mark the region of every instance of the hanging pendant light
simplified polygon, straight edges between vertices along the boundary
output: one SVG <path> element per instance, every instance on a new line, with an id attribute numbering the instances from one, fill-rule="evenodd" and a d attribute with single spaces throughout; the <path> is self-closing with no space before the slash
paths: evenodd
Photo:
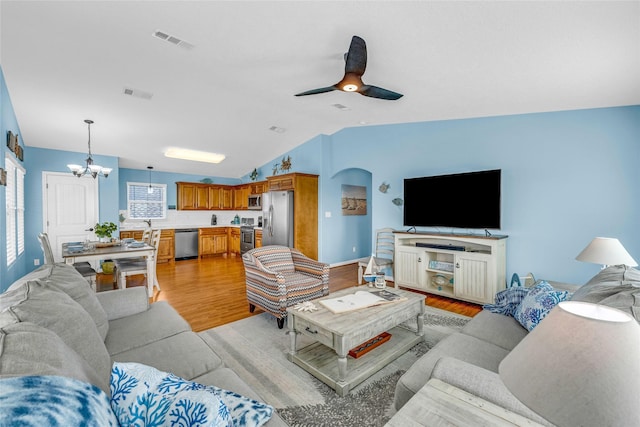
<path id="1" fill-rule="evenodd" d="M 149 171 L 149 183 L 148 188 L 147 190 L 148 194 L 153 194 L 153 188 L 151 184 L 151 171 L 153 170 L 153 166 L 147 166 L 147 168 Z"/>
<path id="2" fill-rule="evenodd" d="M 87 175 L 91 175 L 95 179 L 98 175 L 102 175 L 106 178 L 112 170 L 112 168 L 104 168 L 98 165 L 94 164 L 92 157 L 91 150 L 90 130 L 90 126 L 94 123 L 92 120 L 87 119 L 83 121 L 87 123 L 89 139 L 88 140 L 88 156 L 86 160 L 86 166 L 83 166 L 75 164 L 68 164 L 67 167 L 72 171 L 75 176 L 80 177 Z"/>

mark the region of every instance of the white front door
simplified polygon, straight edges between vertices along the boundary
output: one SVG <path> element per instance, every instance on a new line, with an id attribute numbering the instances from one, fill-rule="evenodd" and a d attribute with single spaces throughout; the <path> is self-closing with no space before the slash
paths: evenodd
<path id="1" fill-rule="evenodd" d="M 43 230 L 48 233 L 54 256 L 55 262 L 62 262 L 61 249 L 62 243 L 76 241 L 84 241 L 88 239 L 94 240 L 93 229 L 99 218 L 98 201 L 98 180 L 88 176 L 78 178 L 70 173 L 43 172 L 43 213 L 44 219 Z"/>

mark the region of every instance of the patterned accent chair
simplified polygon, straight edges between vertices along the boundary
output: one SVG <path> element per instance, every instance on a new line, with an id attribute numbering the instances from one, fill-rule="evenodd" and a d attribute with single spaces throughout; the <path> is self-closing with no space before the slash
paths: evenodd
<path id="1" fill-rule="evenodd" d="M 243 254 L 243 260 L 246 277 L 246 289 L 250 312 L 254 311 L 256 306 L 274 315 L 277 319 L 278 328 L 282 329 L 287 316 L 287 308 L 302 302 L 324 296 L 329 294 L 329 265 L 319 262 L 307 257 L 298 250 L 283 246 L 271 245 L 253 249 Z"/>

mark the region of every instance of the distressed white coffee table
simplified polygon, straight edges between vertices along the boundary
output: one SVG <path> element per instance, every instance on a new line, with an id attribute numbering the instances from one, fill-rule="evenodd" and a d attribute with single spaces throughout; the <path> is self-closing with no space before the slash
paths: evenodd
<path id="1" fill-rule="evenodd" d="M 333 313 L 320 304 L 317 299 L 313 301 L 320 310 L 312 312 L 301 312 L 292 308 L 288 308 L 288 325 L 292 344 L 287 358 L 335 390 L 338 395 L 344 396 L 352 389 L 404 353 L 423 339 L 424 305 L 425 295 L 393 288 L 391 291 L 407 298 L 405 300 L 338 314 Z M 383 332 L 387 332 L 392 335 L 390 340 L 357 359 L 348 357 L 349 350 Z M 341 290 L 319 299 L 334 298 L 354 293 L 359 290 L 375 291 L 376 289 L 363 286 Z M 302 334 L 311 338 L 316 342 L 301 349 L 297 349 L 297 334 Z M 412 318 L 417 318 L 417 332 L 397 326 Z"/>

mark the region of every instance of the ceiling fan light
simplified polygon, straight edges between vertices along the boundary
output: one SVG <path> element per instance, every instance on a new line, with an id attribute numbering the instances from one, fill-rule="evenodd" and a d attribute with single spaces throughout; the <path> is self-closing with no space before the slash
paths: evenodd
<path id="1" fill-rule="evenodd" d="M 217 164 L 224 160 L 226 156 L 222 154 L 216 153 L 193 150 L 180 148 L 169 148 L 164 153 L 165 157 L 194 161 L 204 162 Z"/>
<path id="2" fill-rule="evenodd" d="M 351 83 L 349 84 L 345 84 L 342 88 L 344 91 L 351 92 L 357 91 L 358 87 L 356 84 L 351 84 Z"/>

